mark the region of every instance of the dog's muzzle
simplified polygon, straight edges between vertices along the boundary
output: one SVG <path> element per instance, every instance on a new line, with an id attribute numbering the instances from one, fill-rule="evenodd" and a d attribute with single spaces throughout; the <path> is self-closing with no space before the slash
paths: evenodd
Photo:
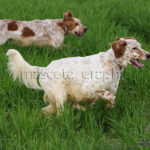
<path id="1" fill-rule="evenodd" d="M 75 36 L 76 34 L 78 37 L 82 37 L 83 36 L 83 32 L 84 34 L 87 30 L 87 28 L 85 27 L 82 33 L 75 32 Z"/>
<path id="2" fill-rule="evenodd" d="M 145 55 L 147 59 L 150 59 L 150 53 L 148 53 Z"/>
<path id="3" fill-rule="evenodd" d="M 84 28 L 84 32 L 85 32 L 89 29 L 86 28 Z"/>

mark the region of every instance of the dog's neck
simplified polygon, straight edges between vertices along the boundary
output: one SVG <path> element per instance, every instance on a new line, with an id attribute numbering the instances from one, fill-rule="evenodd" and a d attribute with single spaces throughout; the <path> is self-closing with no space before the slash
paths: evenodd
<path id="1" fill-rule="evenodd" d="M 112 57 L 112 61 L 118 66 L 121 71 L 125 70 L 124 69 L 124 66 L 119 63 L 115 57 L 113 49 L 109 49 L 108 52 L 109 52 L 111 57 Z"/>
<path id="2" fill-rule="evenodd" d="M 65 21 L 61 20 L 58 22 L 58 26 L 62 28 L 64 32 L 65 36 L 68 32 L 68 26 L 63 22 Z"/>

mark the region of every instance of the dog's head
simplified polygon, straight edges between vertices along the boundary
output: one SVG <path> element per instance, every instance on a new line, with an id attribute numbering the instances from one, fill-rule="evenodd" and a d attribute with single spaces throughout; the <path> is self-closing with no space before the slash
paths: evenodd
<path id="1" fill-rule="evenodd" d="M 131 64 L 137 68 L 139 69 L 143 67 L 143 66 L 140 62 L 140 60 L 145 60 L 150 59 L 150 53 L 142 49 L 142 47 L 140 43 L 134 38 L 117 38 L 116 41 L 111 44 L 111 46 L 114 52 L 114 56 L 116 61 L 119 65 L 124 67 L 130 64 Z"/>
<path id="2" fill-rule="evenodd" d="M 76 18 L 73 17 L 71 12 L 70 11 L 66 11 L 68 12 L 64 13 L 63 24 L 65 26 L 68 33 L 73 34 L 77 36 L 82 37 L 83 33 L 87 31 L 87 28 L 83 25 L 82 24 L 80 20 Z"/>

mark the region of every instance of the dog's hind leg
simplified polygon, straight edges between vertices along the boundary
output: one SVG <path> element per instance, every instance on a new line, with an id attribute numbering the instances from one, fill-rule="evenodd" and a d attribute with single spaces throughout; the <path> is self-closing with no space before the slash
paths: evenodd
<path id="1" fill-rule="evenodd" d="M 7 28 L 5 23 L 2 23 L 0 20 L 0 45 L 4 44 L 5 43 L 6 43 L 9 38 L 8 37 L 8 33 Z"/>
<path id="2" fill-rule="evenodd" d="M 55 87 L 52 86 L 47 89 L 45 89 L 44 93 L 45 91 L 45 93 L 43 98 L 45 102 L 49 102 L 51 104 L 46 107 L 42 109 L 44 111 L 51 114 L 57 113 L 58 115 L 60 112 L 60 110 L 63 110 L 63 106 L 65 101 L 66 101 L 67 97 L 66 90 L 63 85 L 60 85 L 59 83 L 58 88 L 57 86 L 56 88 L 57 84 L 56 82 Z"/>
<path id="3" fill-rule="evenodd" d="M 42 110 L 44 114 L 53 114 L 57 113 L 59 116 L 60 110 L 63 110 L 63 105 L 65 101 L 65 99 L 55 99 L 55 101 L 51 101 L 45 93 L 44 97 L 47 98 L 43 100 L 46 102 L 50 102 L 50 103 L 46 108 L 45 106 Z"/>
<path id="4" fill-rule="evenodd" d="M 45 114 L 55 114 L 57 110 L 56 105 L 53 101 L 51 101 L 49 97 L 48 97 L 46 93 L 44 93 L 44 95 L 43 99 L 45 103 L 47 102 L 51 103 L 49 105 L 43 108 L 42 107 L 42 112 Z"/>
<path id="5" fill-rule="evenodd" d="M 7 42 L 8 40 L 8 38 L 6 34 L 5 36 L 0 33 L 0 45 L 1 45 Z"/>

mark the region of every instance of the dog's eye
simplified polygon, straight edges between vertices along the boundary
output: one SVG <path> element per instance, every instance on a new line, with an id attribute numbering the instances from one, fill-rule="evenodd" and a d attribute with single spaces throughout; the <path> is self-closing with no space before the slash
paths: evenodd
<path id="1" fill-rule="evenodd" d="M 74 24 L 77 25 L 78 25 L 78 23 Z"/>
<path id="2" fill-rule="evenodd" d="M 138 48 L 134 47 L 133 46 L 132 50 L 136 50 Z"/>

